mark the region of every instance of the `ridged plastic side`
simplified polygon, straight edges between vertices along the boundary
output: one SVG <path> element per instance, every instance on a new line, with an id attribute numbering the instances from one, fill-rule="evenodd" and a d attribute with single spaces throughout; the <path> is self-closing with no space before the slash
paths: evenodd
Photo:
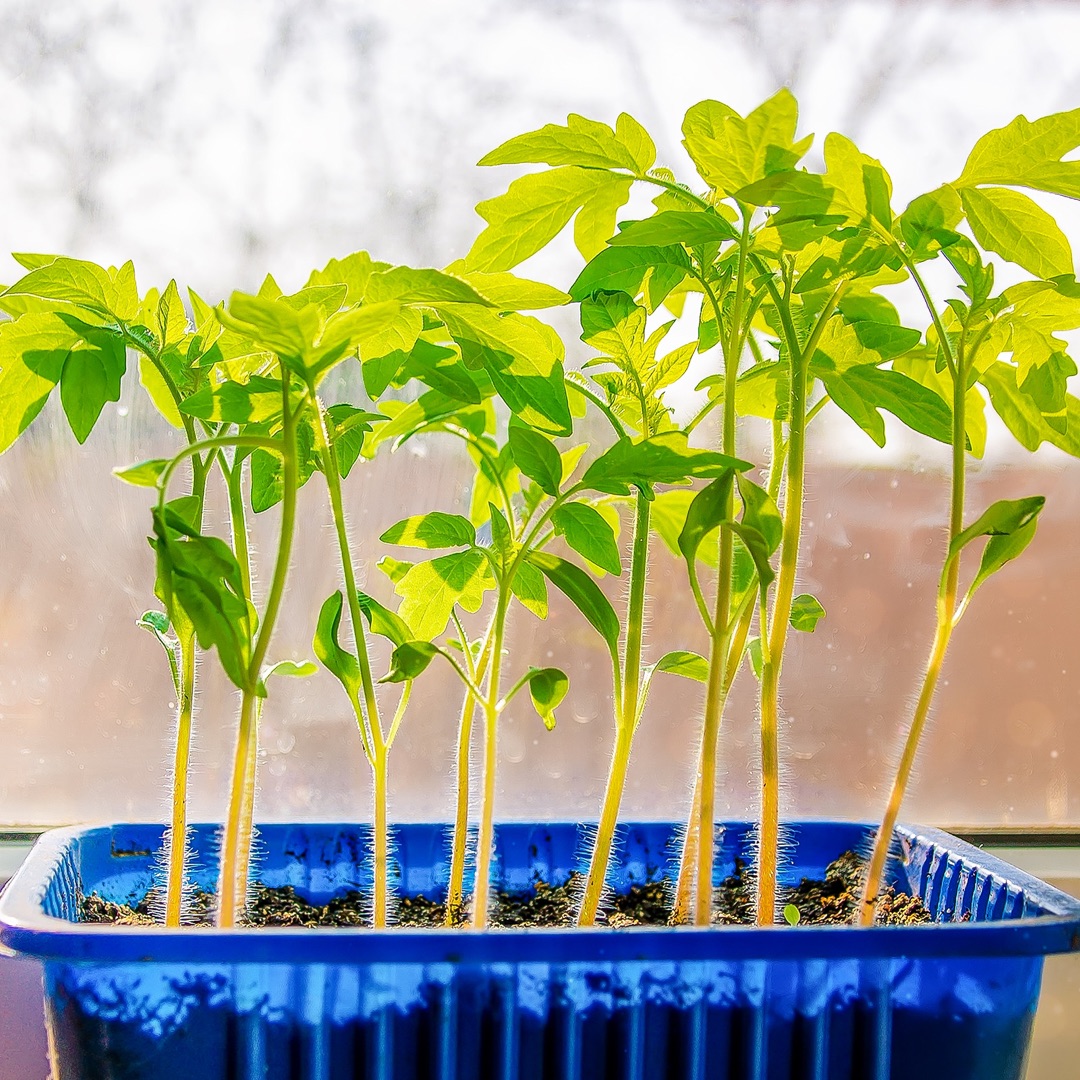
<path id="1" fill-rule="evenodd" d="M 136 897 L 153 879 L 157 826 L 116 826 L 57 838 L 26 871 L 31 898 L 7 895 L 0 902 L 0 937 L 46 956 L 47 1006 L 56 1080 L 570 1080 L 893 1080 L 929 1076 L 961 1080 L 1022 1080 L 1045 951 L 1074 946 L 1080 907 L 1045 885 L 933 830 L 901 830 L 897 874 L 918 891 L 942 926 L 909 930 L 746 930 L 413 932 L 301 931 L 116 930 L 57 923 L 74 917 L 83 889 L 118 900 Z M 328 825 L 265 827 L 260 878 L 320 898 L 368 884 L 364 828 Z M 501 888 L 520 888 L 539 876 L 558 882 L 579 866 L 582 835 L 579 826 L 503 825 L 494 872 Z M 402 890 L 438 895 L 445 882 L 446 833 L 442 827 L 409 826 L 397 834 L 397 879 Z M 794 830 L 788 882 L 820 874 L 831 857 L 866 840 L 863 826 L 807 823 Z M 648 824 L 627 828 L 610 881 L 618 889 L 665 872 L 673 826 Z M 745 824 L 725 828 L 714 873 L 722 879 L 752 842 Z M 202 829 L 195 842 L 206 851 L 213 833 Z M 198 884 L 213 884 L 210 868 Z"/>
<path id="2" fill-rule="evenodd" d="M 50 964 L 47 982 L 50 1020 L 61 1080 L 185 1080 L 195 1076 L 212 1080 L 572 1080 L 878 1080 L 926 1075 L 930 1047 L 935 1077 L 1021 1080 L 1039 981 L 1039 960 L 1016 957 L 1007 961 L 837 961 L 696 963 L 421 965 L 241 965 L 220 968 L 157 964 L 152 971 Z"/>

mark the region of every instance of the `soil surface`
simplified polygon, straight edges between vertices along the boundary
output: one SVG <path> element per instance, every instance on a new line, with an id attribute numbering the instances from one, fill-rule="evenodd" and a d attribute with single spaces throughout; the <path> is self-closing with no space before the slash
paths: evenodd
<path id="1" fill-rule="evenodd" d="M 249 906 L 245 925 L 256 927 L 359 927 L 370 925 L 370 905 L 366 894 L 355 891 L 336 897 L 324 905 L 309 903 L 290 886 L 257 890 Z M 782 899 L 799 911 L 799 926 L 850 924 L 858 903 L 863 861 L 850 850 L 829 865 L 823 880 L 804 879 Z M 528 892 L 496 894 L 489 921 L 494 928 L 571 927 L 583 880 L 577 873 L 560 887 L 539 882 Z M 614 897 L 603 921 L 616 928 L 670 925 L 671 885 L 665 880 L 632 887 L 628 892 Z M 735 873 L 714 890 L 713 924 L 719 926 L 753 924 L 754 884 L 743 860 L 737 860 Z M 85 922 L 124 925 L 154 925 L 148 899 L 133 907 L 115 904 L 93 893 L 84 899 L 81 920 Z M 919 899 L 890 887 L 885 890 L 879 908 L 879 925 L 911 925 L 932 922 L 932 916 Z M 445 905 L 422 897 L 404 897 L 396 904 L 394 924 L 404 928 L 432 928 L 444 925 Z M 201 926 L 212 925 L 212 896 L 198 892 L 191 900 L 185 924 Z M 467 906 L 457 925 L 468 923 Z"/>

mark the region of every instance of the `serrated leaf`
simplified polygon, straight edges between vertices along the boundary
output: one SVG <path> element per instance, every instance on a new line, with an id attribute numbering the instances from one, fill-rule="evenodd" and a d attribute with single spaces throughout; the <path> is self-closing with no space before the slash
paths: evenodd
<path id="1" fill-rule="evenodd" d="M 973 234 L 981 246 L 1024 268 L 1037 277 L 1047 278 L 1074 273 L 1073 256 L 1069 242 L 1053 218 L 1027 195 L 1005 188 L 962 188 L 961 199 Z"/>
<path id="2" fill-rule="evenodd" d="M 494 584 L 489 573 L 485 555 L 476 549 L 447 555 L 414 565 L 395 583 L 395 591 L 404 598 L 398 612 L 418 638 L 430 641 L 444 632 L 455 604 L 459 604 L 467 611 L 477 611 L 481 605 L 484 591 Z"/>
<path id="3" fill-rule="evenodd" d="M 385 531 L 380 537 L 381 542 L 423 548 L 434 548 L 470 546 L 476 543 L 475 529 L 472 524 L 462 516 L 435 511 L 422 515 L 411 516 L 398 522 Z"/>
<path id="4" fill-rule="evenodd" d="M 570 547 L 596 566 L 603 570 L 621 576 L 622 570 L 620 555 L 614 532 L 610 525 L 598 511 L 590 505 L 579 502 L 569 502 L 559 507 L 552 516 L 552 523 L 557 534 L 562 536 Z"/>
<path id="5" fill-rule="evenodd" d="M 193 394 L 181 403 L 180 411 L 189 416 L 217 423 L 226 422 L 241 425 L 273 421 L 281 416 L 283 402 L 282 385 L 280 380 L 253 375 L 244 383 L 228 380 L 212 386 L 207 386 Z"/>
<path id="6" fill-rule="evenodd" d="M 100 316 L 111 315 L 124 318 L 116 309 L 123 306 L 116 285 L 105 269 L 91 262 L 63 257 L 58 257 L 47 263 L 40 264 L 0 294 L 0 310 L 10 310 L 9 301 L 38 300 L 63 307 L 69 305 L 86 310 Z M 14 313 L 20 313 L 17 306 Z"/>
<path id="7" fill-rule="evenodd" d="M 980 138 L 970 153 L 961 176 L 955 183 L 959 186 L 998 184 L 1027 187 L 1075 198 L 1080 197 L 1080 161 L 1061 162 L 1060 158 L 1080 146 L 1080 108 L 1040 118 L 1033 122 L 1021 115 L 1003 127 L 990 131 Z"/>
<path id="8" fill-rule="evenodd" d="M 732 195 L 770 173 L 792 168 L 808 149 L 809 139 L 794 143 L 798 112 L 794 96 L 786 89 L 782 89 L 744 118 L 723 103 L 710 100 L 700 102 L 688 111 L 683 123 L 684 145 L 703 179 L 713 188 L 725 195 Z"/>
<path id="9" fill-rule="evenodd" d="M 508 430 L 508 442 L 516 465 L 522 473 L 537 484 L 547 494 L 553 497 L 558 495 L 562 477 L 562 461 L 556 447 L 549 439 L 527 427 L 512 424 Z"/>
<path id="10" fill-rule="evenodd" d="M 514 137 L 483 157 L 478 164 L 484 166 L 504 164 L 546 164 L 550 166 L 576 165 L 596 169 L 624 169 L 642 175 L 651 168 L 655 160 L 655 146 L 640 124 L 626 113 L 620 114 L 614 130 L 605 124 L 571 113 L 565 125 L 549 124 L 538 130 Z"/>
<path id="11" fill-rule="evenodd" d="M 789 618 L 789 622 L 794 630 L 813 633 L 817 624 L 826 614 L 825 610 L 818 600 L 810 594 L 800 594 L 793 599 Z"/>
<path id="12" fill-rule="evenodd" d="M 580 209 L 607 189 L 617 194 L 626 192 L 626 178 L 601 171 L 565 165 L 545 172 L 530 174 L 513 181 L 504 195 L 479 203 L 475 210 L 488 224 L 477 238 L 465 259 L 465 266 L 470 271 L 496 272 L 510 270 L 537 252 L 559 233 Z"/>
<path id="13" fill-rule="evenodd" d="M 519 277 L 509 272 L 486 273 L 479 271 L 467 271 L 464 260 L 458 260 L 447 267 L 445 271 L 464 279 L 500 311 L 530 311 L 565 305 L 570 299 L 568 294 L 550 285 Z"/>
<path id="14" fill-rule="evenodd" d="M 372 274 L 368 281 L 365 304 L 394 300 L 404 304 L 420 304 L 427 305 L 447 303 L 479 304 L 485 306 L 492 306 L 491 302 L 466 280 L 449 273 L 431 268 L 415 268 L 400 266 Z"/>
<path id="15" fill-rule="evenodd" d="M 379 570 L 383 572 L 394 584 L 399 581 L 417 564 L 407 561 L 394 559 L 392 556 L 385 556 L 376 563 Z"/>

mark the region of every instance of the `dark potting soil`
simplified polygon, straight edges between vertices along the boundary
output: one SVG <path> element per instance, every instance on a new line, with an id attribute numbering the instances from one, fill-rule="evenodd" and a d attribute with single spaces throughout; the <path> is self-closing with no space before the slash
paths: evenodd
<path id="1" fill-rule="evenodd" d="M 254 927 L 358 927 L 370 925 L 370 907 L 365 893 L 350 891 L 321 906 L 302 899 L 291 886 L 258 889 L 249 905 L 245 924 Z M 799 925 L 840 925 L 850 923 L 858 904 L 863 864 L 859 856 L 849 850 L 828 866 L 823 880 L 805 879 L 783 899 L 799 911 Z M 495 894 L 490 925 L 504 928 L 571 927 L 582 884 L 582 875 L 574 874 L 564 885 L 554 886 L 539 881 L 530 891 Z M 666 880 L 639 885 L 613 898 L 605 922 L 615 928 L 670 925 L 671 889 Z M 736 871 L 714 890 L 713 925 L 752 925 L 754 886 L 743 860 L 736 860 Z M 154 925 L 148 898 L 133 907 L 114 903 L 92 893 L 83 900 L 81 921 L 119 925 Z M 879 905 L 879 924 L 908 925 L 931 922 L 932 916 L 919 899 L 888 886 Z M 403 897 L 396 903 L 395 925 L 404 928 L 432 928 L 444 925 L 445 904 L 421 897 Z M 190 901 L 186 922 L 190 926 L 212 925 L 212 896 L 199 892 Z M 464 926 L 469 916 L 467 905 L 459 923 Z"/>

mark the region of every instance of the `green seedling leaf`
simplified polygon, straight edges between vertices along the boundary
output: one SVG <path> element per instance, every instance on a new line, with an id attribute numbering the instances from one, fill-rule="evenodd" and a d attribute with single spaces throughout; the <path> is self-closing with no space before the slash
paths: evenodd
<path id="1" fill-rule="evenodd" d="M 510 580 L 511 593 L 518 599 L 520 603 L 540 619 L 546 619 L 548 612 L 548 596 L 546 582 L 543 574 L 533 565 L 523 561 Z"/>
<path id="2" fill-rule="evenodd" d="M 119 400 L 122 379 L 126 369 L 126 351 L 122 338 L 117 334 L 87 326 L 81 326 L 81 339 L 74 344 L 64 361 L 60 376 L 60 396 L 71 430 L 80 444 L 85 442 L 107 402 Z"/>
<path id="3" fill-rule="evenodd" d="M 1080 163 L 1074 160 L 1065 162 L 1060 159 L 1080 145 L 1080 108 L 1040 118 L 1033 122 L 1021 115 L 1004 127 L 992 130 L 981 137 L 972 150 L 956 186 L 963 187 L 985 184 L 997 184 L 1026 187 L 1080 199 Z"/>
<path id="4" fill-rule="evenodd" d="M 683 122 L 684 146 L 701 176 L 710 187 L 727 196 L 772 173 L 792 168 L 809 148 L 811 138 L 794 143 L 799 110 L 794 97 L 788 89 L 783 89 L 744 118 L 728 106 L 713 100 L 702 101 L 688 111 Z"/>
<path id="5" fill-rule="evenodd" d="M 362 410 L 346 403 L 331 406 L 325 410 L 330 432 L 330 439 L 334 448 L 338 471 L 343 478 L 348 477 L 362 450 L 365 435 L 373 430 L 372 423 L 388 419 L 381 414 Z"/>
<path id="6" fill-rule="evenodd" d="M 426 514 L 409 517 L 393 525 L 381 535 L 380 540 L 386 543 L 423 548 L 435 548 L 471 546 L 477 541 L 474 526 L 464 517 L 436 511 Z"/>
<path id="7" fill-rule="evenodd" d="M 810 594 L 800 594 L 793 599 L 789 618 L 789 622 L 794 630 L 813 633 L 817 624 L 826 614 L 825 610 L 818 600 Z"/>
<path id="8" fill-rule="evenodd" d="M 612 246 L 665 247 L 676 244 L 683 244 L 691 248 L 730 241 L 738 238 L 738 234 L 729 221 L 714 211 L 682 211 L 671 210 L 661 212 L 647 219 L 621 225 L 620 231 L 607 242 Z"/>
<path id="9" fill-rule="evenodd" d="M 222 540 L 199 533 L 167 506 L 163 514 L 157 507 L 153 513 L 155 536 L 153 542 L 158 557 L 158 577 L 167 609 L 178 603 L 193 625 L 201 647 L 206 651 L 216 647 L 223 670 L 239 689 L 248 688 L 252 644 L 256 623 L 255 612 L 244 591 L 243 576 L 232 550 Z"/>
<path id="10" fill-rule="evenodd" d="M 588 504 L 577 502 L 570 502 L 559 507 L 552 516 L 552 523 L 557 534 L 563 536 L 569 546 L 600 569 L 621 576 L 622 570 L 620 555 L 614 532 L 611 526 L 597 510 Z"/>
<path id="11" fill-rule="evenodd" d="M 368 282 L 372 274 L 390 269 L 390 264 L 373 260 L 367 252 L 361 251 L 349 255 L 342 259 L 331 259 L 324 269 L 313 271 L 309 276 L 307 286 L 344 284 L 347 289 L 345 303 L 350 306 L 361 303 L 365 297 Z"/>
<path id="12" fill-rule="evenodd" d="M 265 669 L 263 676 L 264 680 L 272 676 L 301 677 L 308 677 L 317 673 L 318 669 L 315 663 L 308 660 L 297 662 L 286 660 L 282 660 Z"/>
<path id="13" fill-rule="evenodd" d="M 550 124 L 536 131 L 514 137 L 486 155 L 478 163 L 483 166 L 506 164 L 545 164 L 551 166 L 574 165 L 595 169 L 625 169 L 637 175 L 644 175 L 655 163 L 655 146 L 645 129 L 631 116 L 623 112 L 618 118 L 614 130 L 607 125 L 575 114 L 569 115 L 565 126 Z"/>
<path id="14" fill-rule="evenodd" d="M 1040 279 L 1074 273 L 1073 255 L 1067 238 L 1053 218 L 1027 195 L 1007 188 L 963 188 L 961 198 L 973 235 L 981 246 L 1024 268 Z"/>
<path id="15" fill-rule="evenodd" d="M 398 612 L 419 639 L 432 640 L 444 632 L 455 604 L 460 604 L 465 610 L 475 612 L 481 607 L 484 591 L 494 585 L 484 553 L 474 548 L 413 565 L 395 584 L 395 591 L 404 598 Z"/>
<path id="16" fill-rule="evenodd" d="M 146 612 L 136 621 L 136 625 L 152 634 L 165 650 L 169 656 L 171 665 L 175 663 L 176 659 L 175 651 L 178 644 L 177 639 L 170 635 L 170 621 L 167 613 L 150 610 Z"/>
<path id="17" fill-rule="evenodd" d="M 796 905 L 788 903 L 783 909 L 783 916 L 787 924 L 792 927 L 799 926 L 801 919 L 801 914 Z"/>
<path id="18" fill-rule="evenodd" d="M 500 315 L 486 308 L 464 305 L 444 305 L 437 308 L 449 332 L 461 349 L 466 366 L 482 368 L 507 406 L 527 425 L 553 435 L 568 435 L 573 428 L 564 382 L 563 365 L 564 347 L 555 332 L 533 317 L 511 313 Z"/>
<path id="19" fill-rule="evenodd" d="M 216 309 L 217 316 L 226 328 L 248 338 L 258 346 L 276 355 L 284 365 L 299 374 L 304 375 L 313 340 L 319 329 L 319 314 L 313 306 L 298 312 L 281 300 L 233 292 L 227 311 L 222 305 Z"/>
<path id="20" fill-rule="evenodd" d="M 137 298 L 134 310 L 130 309 L 130 296 L 121 296 L 121 290 L 104 268 L 90 262 L 63 257 L 57 257 L 48 262 L 40 264 L 0 294 L 0 309 L 14 315 L 57 308 L 78 308 L 100 317 L 107 316 L 123 319 L 133 316 L 138 309 Z"/>
<path id="21" fill-rule="evenodd" d="M 741 474 L 736 476 L 740 496 L 743 502 L 742 523 L 758 532 L 765 540 L 766 552 L 769 556 L 778 549 L 783 535 L 783 521 L 777 506 L 770 493 Z"/>
<path id="22" fill-rule="evenodd" d="M 574 215 L 590 204 L 603 206 L 607 235 L 613 232 L 615 213 L 628 199 L 632 178 L 575 166 L 561 166 L 545 172 L 530 174 L 513 181 L 503 195 L 479 203 L 475 210 L 487 223 L 465 258 L 465 266 L 470 271 L 497 272 L 510 270 L 540 250 L 563 229 Z"/>
<path id="23" fill-rule="evenodd" d="M 359 607 L 369 624 L 371 631 L 391 641 L 396 647 L 415 637 L 403 619 L 394 612 L 363 592 L 357 592 L 357 598 Z"/>
<path id="24" fill-rule="evenodd" d="M 514 461 L 520 471 L 539 486 L 545 493 L 553 497 L 558 495 L 562 478 L 563 464 L 558 450 L 549 439 L 527 427 L 511 424 L 508 430 L 508 441 Z"/>
<path id="25" fill-rule="evenodd" d="M 113 468 L 113 474 L 119 479 L 134 486 L 151 487 L 156 487 L 161 474 L 169 464 L 169 459 L 150 459 L 145 461 L 125 467 Z"/>
<path id="26" fill-rule="evenodd" d="M 428 641 L 412 640 L 404 643 L 395 648 L 391 656 L 390 671 L 378 681 L 385 683 L 398 683 L 412 680 L 422 673 L 429 665 L 432 659 L 442 651 Z"/>
<path id="27" fill-rule="evenodd" d="M 519 277 L 509 272 L 489 273 L 467 270 L 463 260 L 458 260 L 446 268 L 446 272 L 457 276 L 466 281 L 501 311 L 529 311 L 561 306 L 569 302 L 569 295 L 553 286 Z"/>
<path id="28" fill-rule="evenodd" d="M 456 350 L 440 347 L 423 340 L 418 340 L 404 365 L 394 377 L 395 383 L 402 383 L 409 378 L 417 378 L 434 390 L 440 391 L 448 397 L 466 404 L 478 404 L 483 400 L 484 394 L 475 377 L 463 364 Z"/>
<path id="29" fill-rule="evenodd" d="M 621 629 L 618 617 L 609 601 L 590 576 L 573 564 L 545 552 L 534 551 L 527 555 L 528 561 L 534 566 L 575 605 L 606 642 L 615 664 L 618 664 L 618 643 Z"/>
<path id="30" fill-rule="evenodd" d="M 1027 523 L 1021 525 L 1010 534 L 991 536 L 984 549 L 979 569 L 968 590 L 968 599 L 991 576 L 1008 563 L 1018 557 L 1028 546 L 1034 537 L 1037 526 L 1037 516 L 1033 516 Z"/>
<path id="31" fill-rule="evenodd" d="M 327 598 L 320 610 L 313 645 L 315 655 L 325 668 L 339 680 L 352 700 L 359 694 L 361 684 L 359 664 L 356 657 L 341 647 L 338 638 L 344 603 L 343 593 L 339 590 Z"/>
<path id="32" fill-rule="evenodd" d="M 692 499 L 687 507 L 683 524 L 677 539 L 678 550 L 686 561 L 691 578 L 696 576 L 696 561 L 698 549 L 706 537 L 728 519 L 728 509 L 732 495 L 734 470 L 729 469 L 700 490 Z"/>
<path id="33" fill-rule="evenodd" d="M 570 293 L 572 301 L 579 302 L 599 292 L 623 292 L 633 297 L 639 294 L 648 275 L 650 283 L 649 295 L 652 307 L 658 306 L 673 288 L 684 280 L 690 270 L 689 256 L 681 245 L 660 247 L 609 247 L 602 250 L 587 264 L 571 287 Z"/>
<path id="34" fill-rule="evenodd" d="M 513 551 L 513 538 L 510 525 L 503 513 L 492 503 L 488 504 L 490 530 L 493 548 L 499 553 L 504 564 Z"/>
<path id="35" fill-rule="evenodd" d="M 617 495 L 628 495 L 631 485 L 650 491 L 654 483 L 679 483 L 691 478 L 720 476 L 728 469 L 743 470 L 753 467 L 750 463 L 715 452 L 689 448 L 685 434 L 673 431 L 662 433 L 636 443 L 627 438 L 618 439 L 609 450 L 594 460 L 586 470 L 582 482 L 594 490 Z"/>
<path id="36" fill-rule="evenodd" d="M 658 661 L 645 670 L 649 672 L 664 672 L 674 674 L 700 682 L 705 682 L 708 677 L 709 664 L 706 658 L 694 652 L 680 650 L 667 653 Z"/>
<path id="37" fill-rule="evenodd" d="M 934 191 L 920 196 L 911 202 L 901 215 L 899 220 L 902 236 L 919 259 L 929 258 L 942 246 L 944 238 L 954 231 L 964 216 L 964 210 L 957 189 L 950 185 L 944 185 Z"/>
<path id="38" fill-rule="evenodd" d="M 994 503 L 970 526 L 957 535 L 951 542 L 943 568 L 941 581 L 943 589 L 952 562 L 969 543 L 981 537 L 1008 538 L 1020 534 L 1015 545 L 998 542 L 989 556 L 984 550 L 984 563 L 988 567 L 984 575 L 981 567 L 977 578 L 978 584 L 1025 548 L 1031 537 L 1024 534 L 1024 530 L 1035 522 L 1045 503 L 1045 496 L 1033 496 L 1016 500 L 1001 500 Z M 976 586 L 972 586 L 968 594 L 969 599 Z M 988 541 L 987 550 L 991 547 Z"/>
<path id="39" fill-rule="evenodd" d="M 401 266 L 372 274 L 367 284 L 366 303 L 374 303 L 395 300 L 401 303 L 429 305 L 448 303 L 476 304 L 489 307 L 494 305 L 467 281 L 450 273 L 430 268 L 413 268 Z"/>
<path id="40" fill-rule="evenodd" d="M 525 676 L 534 708 L 548 730 L 553 730 L 556 724 L 555 710 L 564 699 L 569 687 L 569 680 L 565 673 L 556 668 L 533 669 Z"/>
<path id="41" fill-rule="evenodd" d="M 279 380 L 253 375 L 246 382 L 226 381 L 214 386 L 208 386 L 193 394 L 181 404 L 180 411 L 195 418 L 217 423 L 226 422 L 241 425 L 252 423 L 265 423 L 280 418 L 282 410 L 282 384 Z"/>

